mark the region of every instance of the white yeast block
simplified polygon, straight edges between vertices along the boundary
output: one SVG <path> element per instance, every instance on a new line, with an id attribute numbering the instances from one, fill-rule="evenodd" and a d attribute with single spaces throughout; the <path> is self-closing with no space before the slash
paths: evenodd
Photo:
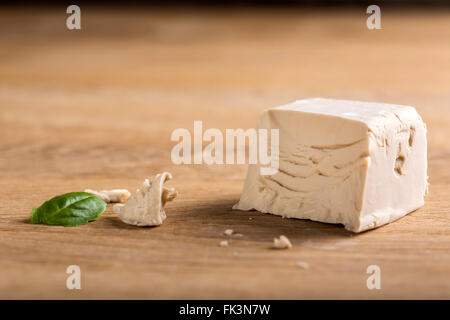
<path id="1" fill-rule="evenodd" d="M 345 228 L 354 232 L 359 232 L 378 227 L 395 220 L 423 206 L 428 185 L 427 180 L 427 152 L 426 129 L 422 119 L 413 107 L 389 104 L 316 98 L 312 98 L 265 110 L 260 116 L 257 128 L 279 129 L 279 171 L 269 176 L 260 175 L 259 164 L 249 165 L 248 171 L 242 195 L 239 201 L 233 208 L 243 210 L 255 210 L 291 218 L 298 218 L 331 223 L 343 224 Z"/>

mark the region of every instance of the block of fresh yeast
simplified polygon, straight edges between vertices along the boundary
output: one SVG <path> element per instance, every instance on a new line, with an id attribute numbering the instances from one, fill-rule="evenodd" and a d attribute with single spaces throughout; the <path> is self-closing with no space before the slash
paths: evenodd
<path id="1" fill-rule="evenodd" d="M 329 223 L 342 224 L 350 231 L 359 232 L 378 227 L 396 220 L 423 206 L 428 187 L 426 126 L 414 107 L 381 103 L 312 98 L 265 110 L 260 116 L 257 127 L 261 129 L 279 129 L 279 159 L 277 172 L 272 175 L 261 175 L 258 164 L 249 165 L 242 196 L 233 209 L 246 210 L 255 210 L 291 218 L 307 219 Z"/>

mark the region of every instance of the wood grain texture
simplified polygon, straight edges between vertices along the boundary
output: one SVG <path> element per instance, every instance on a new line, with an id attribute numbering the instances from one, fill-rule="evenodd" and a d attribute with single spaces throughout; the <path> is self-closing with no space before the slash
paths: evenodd
<path id="1" fill-rule="evenodd" d="M 170 298 L 375 298 L 450 298 L 450 143 L 450 12 L 383 11 L 381 31 L 370 31 L 365 28 L 364 10 L 312 11 L 259 11 L 246 9 L 214 11 L 192 10 L 104 10 L 83 7 L 82 31 L 65 30 L 65 8 L 44 10 L 6 9 L 0 11 L 0 247 L 0 298 Z M 174 165 L 170 160 L 170 133 L 177 128 L 193 129 L 193 120 L 202 120 L 205 128 L 252 128 L 261 109 L 312 96 L 382 101 L 416 106 L 428 126 L 430 191 L 425 206 L 396 222 L 375 230 L 356 235 L 346 231 L 342 226 L 299 220 L 290 220 L 256 212 L 231 211 L 231 207 L 239 198 L 246 172 L 245 165 L 208 166 L 204 165 Z M 180 191 L 179 198 L 167 207 L 168 220 L 159 228 L 141 228 L 125 225 L 108 209 L 98 221 L 74 228 L 54 227 L 29 224 L 30 209 L 57 194 L 89 188 L 127 188 L 134 192 L 144 178 L 165 170 L 175 175 L 170 184 Z M 65 287 L 67 265 L 78 264 L 82 271 L 82 290 L 70 290 Z M 380 265 L 382 272 L 382 290 L 366 289 L 366 267 L 373 264 Z M 281 234 L 288 236 L 294 247 L 290 250 L 271 250 L 272 239 Z M 229 247 L 218 247 L 228 227 L 244 234 L 243 238 L 231 238 Z M 304 270 L 295 265 L 301 260 L 311 266 Z"/>

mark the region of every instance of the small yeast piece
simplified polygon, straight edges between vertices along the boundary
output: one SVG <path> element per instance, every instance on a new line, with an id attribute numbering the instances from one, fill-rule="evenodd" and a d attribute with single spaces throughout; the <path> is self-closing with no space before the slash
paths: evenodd
<path id="1" fill-rule="evenodd" d="M 233 229 L 226 229 L 224 232 L 225 235 L 229 236 L 233 235 L 234 231 Z"/>
<path id="2" fill-rule="evenodd" d="M 219 245 L 219 246 L 223 247 L 228 246 L 228 241 L 226 240 L 224 240 L 220 242 Z"/>
<path id="3" fill-rule="evenodd" d="M 307 269 L 309 268 L 309 264 L 308 263 L 303 261 L 299 261 L 298 263 L 297 261 L 297 267 L 298 267 L 302 269 Z"/>
<path id="4" fill-rule="evenodd" d="M 164 186 L 164 183 L 172 178 L 171 174 L 167 172 L 160 173 L 162 174 L 157 174 L 151 182 L 147 179 L 145 179 L 142 185 L 130 199 L 126 204 L 116 204 L 113 208 L 113 212 L 118 214 L 119 218 L 125 223 L 140 226 L 156 226 L 161 225 L 166 218 L 165 207 L 166 203 L 172 201 L 177 197 L 178 193 L 174 188 L 168 188 Z"/>
<path id="5" fill-rule="evenodd" d="M 291 243 L 287 237 L 283 235 L 282 235 L 278 238 L 274 238 L 274 242 L 273 244 L 274 248 L 279 249 L 288 249 L 292 248 L 292 244 Z"/>
<path id="6" fill-rule="evenodd" d="M 89 193 L 96 195 L 97 196 L 107 203 L 124 203 L 131 197 L 131 193 L 126 189 L 120 189 L 104 190 L 98 191 L 90 189 L 87 189 L 83 191 Z"/>

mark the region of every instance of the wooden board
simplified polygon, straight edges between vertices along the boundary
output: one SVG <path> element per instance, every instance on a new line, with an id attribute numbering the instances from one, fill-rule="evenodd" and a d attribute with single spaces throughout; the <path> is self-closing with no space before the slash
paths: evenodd
<path id="1" fill-rule="evenodd" d="M 165 10 L 148 8 L 144 10 L 118 10 L 82 7 L 82 31 L 68 31 L 65 27 L 65 8 L 41 9 L 2 9 L 0 13 L 0 215 L 0 298 L 145 298 L 160 299 L 183 298 L 265 298 L 269 299 L 330 298 L 450 298 L 450 172 L 448 168 L 450 157 L 450 11 L 382 11 L 382 30 L 369 31 L 365 26 L 366 15 L 363 9 L 266 11 L 245 9 L 207 11 L 198 9 Z M 256 212 L 232 211 L 231 207 L 239 198 L 246 172 L 246 165 L 174 165 L 169 158 L 174 143 L 169 136 L 175 128 L 193 129 L 193 120 L 202 120 L 205 128 L 253 128 L 259 112 L 265 108 L 312 96 L 381 101 L 416 106 L 428 126 L 430 191 L 425 206 L 396 222 L 375 230 L 355 235 L 340 226 L 300 220 L 291 220 Z M 160 228 L 139 228 L 124 224 L 108 209 L 98 221 L 83 226 L 68 228 L 29 224 L 30 209 L 57 194 L 89 188 L 127 188 L 134 192 L 143 179 L 165 170 L 175 175 L 170 184 L 180 191 L 179 198 L 167 207 L 168 219 Z M 80 265 L 82 273 L 82 290 L 66 290 L 66 270 L 68 265 Z M 368 290 L 366 268 L 370 265 L 381 266 L 382 290 Z M 294 245 L 291 250 L 271 250 L 273 238 L 281 234 L 288 236 Z M 243 234 L 243 238 L 231 238 L 229 247 L 218 247 L 228 227 Z M 308 262 L 308 270 L 297 267 L 298 261 Z"/>

